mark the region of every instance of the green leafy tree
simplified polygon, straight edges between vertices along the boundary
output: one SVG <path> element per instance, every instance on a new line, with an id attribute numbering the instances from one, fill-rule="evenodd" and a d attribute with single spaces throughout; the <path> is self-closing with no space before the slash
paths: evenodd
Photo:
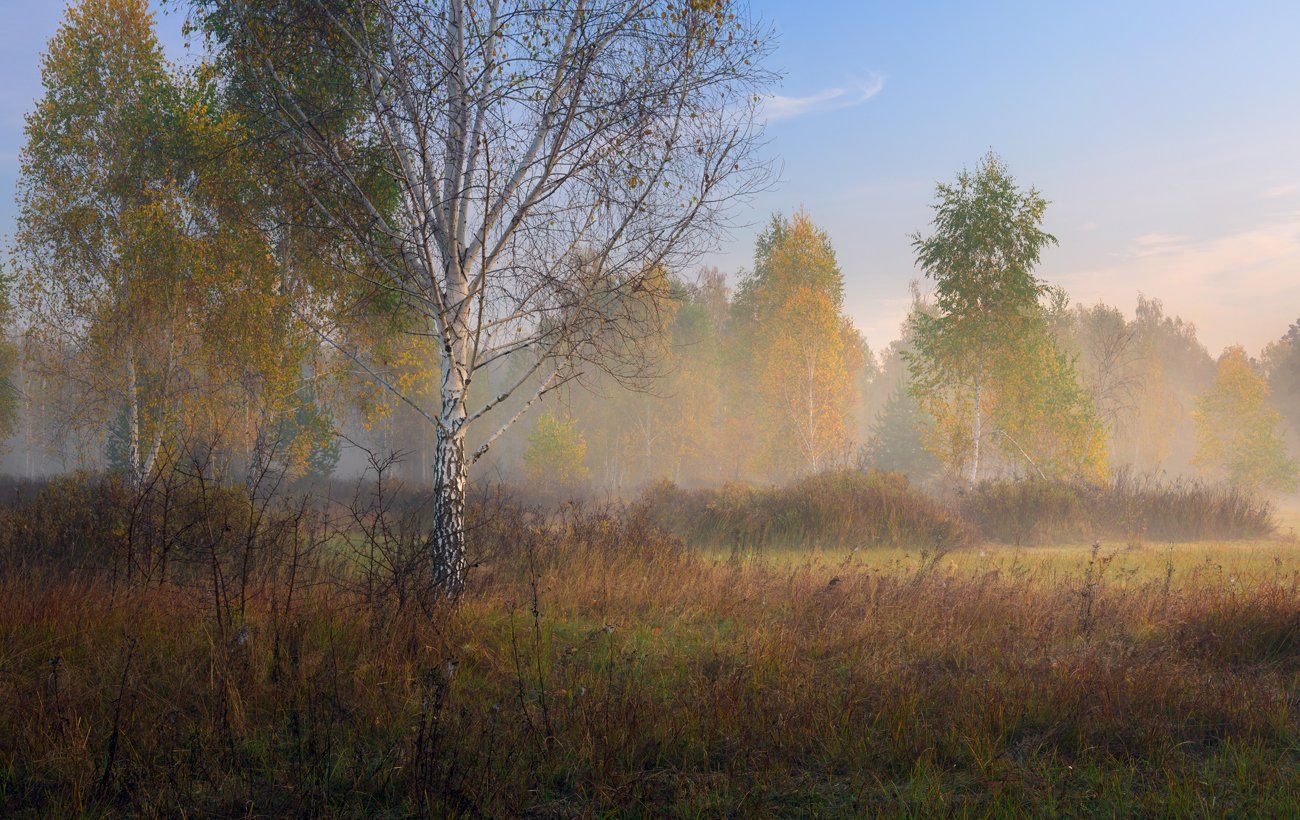
<path id="1" fill-rule="evenodd" d="M 181 255 L 169 227 L 175 190 L 162 169 L 158 135 L 175 98 L 146 0 L 84 0 L 72 6 L 41 62 L 45 94 L 27 120 L 19 189 L 20 210 L 17 252 L 22 278 L 20 295 L 34 320 L 32 334 L 57 355 L 43 362 L 57 366 L 61 376 L 82 386 L 78 411 L 85 422 L 102 424 L 125 406 L 128 417 L 124 426 L 131 473 L 137 480 L 147 472 L 157 450 L 145 442 L 155 438 L 161 409 L 158 394 L 148 394 L 140 387 L 148 375 L 166 367 L 150 352 L 157 349 L 159 331 L 169 324 L 159 316 L 172 291 L 159 280 L 148 281 L 172 257 Z M 143 262 L 149 270 L 134 269 L 136 262 Z"/>
<path id="2" fill-rule="evenodd" d="M 1219 358 L 1217 374 L 1212 386 L 1199 400 L 1193 415 L 1197 428 L 1199 445 L 1195 463 L 1206 471 L 1224 474 L 1231 483 L 1249 490 L 1291 491 L 1300 486 L 1300 466 L 1288 456 L 1285 443 L 1278 429 L 1281 416 L 1269 403 L 1269 386 L 1263 375 L 1256 369 L 1240 346 L 1232 346 Z"/>
<path id="3" fill-rule="evenodd" d="M 585 463 L 587 445 L 584 437 L 571 418 L 562 418 L 549 411 L 540 416 L 528 439 L 528 444 L 523 456 L 526 474 L 530 481 L 539 486 L 551 486 L 570 487 L 586 479 L 589 473 Z"/>
<path id="4" fill-rule="evenodd" d="M 935 283 L 934 311 L 916 316 L 915 352 L 908 355 L 914 392 L 936 421 L 935 445 L 953 467 L 964 467 L 970 483 L 978 481 L 989 439 L 1015 462 L 1025 461 L 1037 474 L 1095 472 L 1104 466 L 1104 434 L 1086 395 L 1079 389 L 1071 360 L 1057 348 L 1043 299 L 1051 294 L 1034 273 L 1043 249 L 1057 241 L 1041 227 L 1047 202 L 1035 189 L 1021 190 L 1001 160 L 990 152 L 975 172 L 963 171 L 954 184 L 938 184 L 932 234 L 913 237 L 919 266 Z"/>
<path id="5" fill-rule="evenodd" d="M 183 76 L 164 61 L 147 0 L 82 0 L 73 4 L 42 60 L 43 96 L 27 120 L 19 190 L 20 212 L 16 254 L 32 372 L 69 397 L 48 432 L 62 440 L 67 432 L 101 436 L 108 462 L 140 482 L 160 463 L 159 452 L 207 446 L 255 460 L 254 451 L 294 413 L 305 373 L 320 376 L 310 360 L 318 345 L 288 306 L 307 307 L 300 295 L 315 288 L 310 264 L 333 248 L 302 214 L 309 210 L 299 193 L 296 212 L 276 198 L 287 187 L 283 167 L 275 173 L 251 142 L 256 135 L 231 109 L 208 66 Z M 306 454 L 311 447 L 303 442 L 276 442 L 280 452 Z M 309 469 L 300 459 L 292 471 Z"/>

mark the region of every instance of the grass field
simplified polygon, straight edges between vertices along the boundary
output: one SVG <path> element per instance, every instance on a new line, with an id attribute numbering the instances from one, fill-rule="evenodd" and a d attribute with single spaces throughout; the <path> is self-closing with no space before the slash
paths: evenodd
<path id="1" fill-rule="evenodd" d="M 436 816 L 751 816 L 1288 815 L 1300 791 L 1300 547 L 1287 535 L 1265 541 L 1015 548 L 980 543 L 939 557 L 898 549 L 766 550 L 748 557 L 686 548 L 633 516 L 576 512 L 547 525 L 523 518 L 500 522 L 464 603 L 453 611 L 370 594 L 306 563 L 295 579 L 281 562 L 264 562 L 237 596 L 204 570 L 156 589 L 116 586 L 103 573 L 60 573 L 31 564 L 0 579 L 0 804 L 9 815 L 178 814 Z"/>
<path id="2" fill-rule="evenodd" d="M 1065 582 L 1088 571 L 1094 545 L 1086 543 L 1018 547 L 986 541 L 936 557 L 926 551 L 896 548 L 832 549 L 781 548 L 765 550 L 746 559 L 781 567 L 811 565 L 830 572 L 846 566 L 854 569 L 908 575 L 929 564 L 952 574 L 975 575 L 996 572 L 1016 575 L 1027 574 L 1042 583 Z M 1106 563 L 1106 574 L 1116 583 L 1143 583 L 1172 573 L 1174 578 L 1224 574 L 1225 578 L 1266 574 L 1282 568 L 1300 571 L 1300 538 L 1282 535 L 1274 538 L 1243 541 L 1201 541 L 1170 543 L 1120 543 L 1098 542 L 1097 558 Z M 701 552 L 717 563 L 732 560 L 728 552 L 711 548 Z"/>

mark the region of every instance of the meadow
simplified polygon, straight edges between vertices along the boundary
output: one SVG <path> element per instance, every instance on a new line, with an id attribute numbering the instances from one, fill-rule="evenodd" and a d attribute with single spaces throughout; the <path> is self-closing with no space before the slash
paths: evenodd
<path id="1" fill-rule="evenodd" d="M 9 815 L 234 814 L 257 816 L 726 816 L 1285 815 L 1300 792 L 1300 547 L 1286 515 L 1273 535 L 1256 539 L 1012 546 L 981 539 L 949 552 L 903 546 L 774 547 L 748 552 L 689 544 L 652 523 L 651 504 L 527 510 L 502 501 L 477 504 L 473 585 L 457 608 L 442 607 L 385 578 L 404 548 L 400 515 L 420 508 L 418 497 L 386 506 L 387 524 L 362 541 L 318 528 L 300 507 L 209 495 L 201 514 L 187 518 L 173 495 L 168 521 L 113 518 L 111 503 L 85 505 L 107 529 L 64 532 L 79 543 L 66 551 L 30 538 L 59 531 L 50 494 L 71 491 L 68 481 L 6 506 L 0 614 L 0 805 Z M 101 500 L 121 490 L 92 482 L 82 491 Z M 136 568 L 113 558 L 130 541 Z M 170 569 L 150 571 L 166 544 Z M 40 528 L 23 523 L 37 509 Z"/>

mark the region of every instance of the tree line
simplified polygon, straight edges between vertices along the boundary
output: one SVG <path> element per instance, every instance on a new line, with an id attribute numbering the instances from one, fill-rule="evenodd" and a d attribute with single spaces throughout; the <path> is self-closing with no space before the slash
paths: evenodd
<path id="1" fill-rule="evenodd" d="M 1115 306 L 1072 304 L 1064 290 L 1049 285 L 1034 273 L 1042 249 L 1056 240 L 1041 227 L 1048 202 L 1037 191 L 1019 187 L 1001 159 L 990 153 L 974 168 L 937 187 L 931 231 L 914 237 L 918 265 L 933 286 L 928 292 L 913 284 L 913 302 L 898 339 L 874 354 L 842 311 L 843 282 L 829 238 L 804 213 L 774 218 L 756 242 L 753 273 L 742 272 L 734 293 L 714 268 L 679 287 L 677 312 L 663 336 L 672 358 L 656 393 L 601 391 L 574 393 L 548 410 L 531 437 L 516 435 L 515 448 L 537 482 L 586 480 L 614 488 L 661 479 L 690 484 L 735 480 L 780 481 L 833 466 L 855 466 L 901 472 L 919 481 L 976 482 L 983 478 L 1027 476 L 1057 480 L 1099 480 L 1119 470 L 1227 480 L 1244 489 L 1287 492 L 1297 488 L 1297 462 L 1291 455 L 1300 431 L 1300 321 L 1253 360 L 1240 345 L 1227 348 L 1217 360 L 1200 342 L 1192 323 L 1166 314 L 1159 300 L 1139 294 L 1132 318 Z"/>

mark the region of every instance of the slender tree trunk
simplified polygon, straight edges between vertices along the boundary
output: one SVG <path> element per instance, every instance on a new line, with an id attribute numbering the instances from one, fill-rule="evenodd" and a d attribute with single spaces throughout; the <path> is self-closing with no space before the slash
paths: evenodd
<path id="1" fill-rule="evenodd" d="M 465 497 L 469 464 L 465 452 L 465 427 L 468 422 L 466 401 L 471 371 L 469 367 L 469 283 L 456 246 L 442 249 L 442 258 L 450 260 L 443 274 L 445 303 L 456 306 L 443 330 L 444 340 L 441 365 L 440 410 L 434 457 L 433 476 L 435 502 L 432 556 L 435 582 L 440 593 L 448 599 L 456 599 L 463 591 L 467 574 L 465 519 Z"/>
<path id="2" fill-rule="evenodd" d="M 978 480 L 981 456 L 982 430 L 981 383 L 977 376 L 974 386 L 972 432 L 972 455 L 970 475 L 969 480 L 971 485 L 975 485 Z"/>
<path id="3" fill-rule="evenodd" d="M 132 344 L 128 343 L 126 353 L 126 386 L 128 414 L 128 468 L 132 485 L 137 487 L 143 482 L 140 431 L 140 413 L 136 366 Z"/>
<path id="4" fill-rule="evenodd" d="M 814 387 L 816 368 L 814 359 L 810 353 L 807 357 L 808 372 L 807 377 L 807 393 L 806 397 L 807 421 L 807 453 L 810 467 L 813 475 L 821 469 L 816 437 L 816 424 Z"/>
<path id="5" fill-rule="evenodd" d="M 435 582 L 442 593 L 451 598 L 458 596 L 464 589 L 467 570 L 464 515 L 467 469 L 463 434 L 447 435 L 440 430 L 436 447 L 434 467 L 434 491 L 435 499 L 434 522 L 431 547 Z"/>

